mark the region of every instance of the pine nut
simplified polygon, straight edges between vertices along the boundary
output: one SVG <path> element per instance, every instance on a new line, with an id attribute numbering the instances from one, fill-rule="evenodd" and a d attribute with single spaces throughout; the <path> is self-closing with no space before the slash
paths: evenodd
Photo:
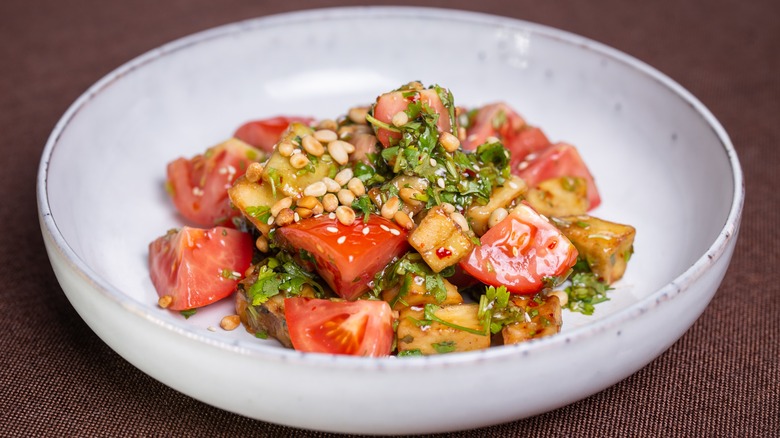
<path id="1" fill-rule="evenodd" d="M 276 217 L 275 221 L 275 225 L 279 227 L 285 226 L 293 223 L 295 214 L 290 208 L 283 208 Z"/>
<path id="2" fill-rule="evenodd" d="M 296 213 L 300 219 L 305 219 L 312 216 L 313 215 L 313 211 L 311 209 L 302 207 L 298 207 L 295 211 L 295 215 Z"/>
<path id="3" fill-rule="evenodd" d="M 449 214 L 455 212 L 456 209 L 455 208 L 452 204 L 445 202 L 446 203 L 442 203 L 441 206 L 446 213 Z"/>
<path id="4" fill-rule="evenodd" d="M 347 151 L 344 145 L 349 143 L 339 140 L 328 143 L 328 152 L 331 156 L 338 164 L 343 165 L 348 162 L 349 158 Z"/>
<path id="5" fill-rule="evenodd" d="M 394 214 L 393 218 L 398 225 L 407 230 L 411 230 L 414 226 L 414 222 L 412 220 L 404 211 L 398 211 Z"/>
<path id="6" fill-rule="evenodd" d="M 306 196 L 319 197 L 325 195 L 327 192 L 327 188 L 324 182 L 320 181 L 311 184 L 305 188 L 303 194 Z"/>
<path id="7" fill-rule="evenodd" d="M 331 119 L 323 119 L 318 123 L 317 128 L 319 130 L 330 130 L 335 131 L 339 128 L 337 122 Z"/>
<path id="8" fill-rule="evenodd" d="M 304 196 L 304 197 L 298 200 L 296 204 L 299 207 L 301 207 L 309 209 L 313 209 L 319 202 L 316 197 L 312 196 Z"/>
<path id="9" fill-rule="evenodd" d="M 285 197 L 275 202 L 270 211 L 273 217 L 279 216 L 280 211 L 286 208 L 290 208 L 293 201 L 291 197 Z"/>
<path id="10" fill-rule="evenodd" d="M 407 204 L 411 206 L 415 206 L 420 205 L 421 201 L 417 200 L 415 197 L 421 193 L 420 191 L 409 187 L 404 187 L 399 190 L 399 195 L 402 200 Z"/>
<path id="11" fill-rule="evenodd" d="M 490 229 L 505 219 L 508 215 L 508 211 L 504 208 L 499 207 L 490 214 L 488 221 L 488 226 Z"/>
<path id="12" fill-rule="evenodd" d="M 381 215 L 387 219 L 392 219 L 398 210 L 400 202 L 398 196 L 394 196 L 389 199 L 385 203 L 381 208 Z"/>
<path id="13" fill-rule="evenodd" d="M 459 226 L 461 230 L 465 231 L 469 229 L 468 221 L 466 219 L 461 213 L 457 212 L 454 212 L 450 214 L 450 218 Z"/>
<path id="14" fill-rule="evenodd" d="M 347 226 L 352 225 L 355 220 L 356 215 L 353 209 L 349 207 L 342 205 L 335 210 L 336 216 L 339 222 Z"/>
<path id="15" fill-rule="evenodd" d="M 319 215 L 323 213 L 324 209 L 323 205 L 318 201 L 316 205 L 311 209 L 313 215 Z"/>
<path id="16" fill-rule="evenodd" d="M 400 111 L 393 116 L 391 121 L 392 125 L 393 125 L 397 127 L 401 127 L 405 125 L 409 122 L 409 118 L 407 114 L 403 111 Z"/>
<path id="17" fill-rule="evenodd" d="M 460 141 L 457 137 L 452 134 L 448 132 L 441 133 L 439 138 L 439 142 L 442 146 L 447 152 L 453 152 L 460 148 Z"/>
<path id="18" fill-rule="evenodd" d="M 341 189 L 337 194 L 338 199 L 342 205 L 347 206 L 351 206 L 355 198 L 355 194 L 351 190 L 345 189 Z"/>
<path id="19" fill-rule="evenodd" d="M 259 236 L 256 240 L 255 245 L 258 250 L 263 253 L 268 252 L 269 248 L 269 244 L 267 238 L 263 236 Z"/>
<path id="20" fill-rule="evenodd" d="M 247 180 L 250 182 L 257 182 L 262 177 L 263 169 L 263 165 L 257 162 L 252 162 L 247 168 L 245 175 Z"/>
<path id="21" fill-rule="evenodd" d="M 222 318 L 220 323 L 220 327 L 224 330 L 229 331 L 236 329 L 240 324 L 240 319 L 239 315 L 230 315 Z"/>
<path id="22" fill-rule="evenodd" d="M 338 186 L 343 186 L 347 184 L 349 180 L 353 178 L 353 170 L 350 168 L 345 168 L 339 172 L 335 175 L 334 180 L 340 185 Z"/>
<path id="23" fill-rule="evenodd" d="M 285 157 L 289 157 L 292 155 L 293 151 L 295 148 L 291 143 L 287 142 L 282 142 L 278 144 L 277 149 L 282 156 Z"/>
<path id="24" fill-rule="evenodd" d="M 338 139 L 338 135 L 334 130 L 326 129 L 319 129 L 313 134 L 315 139 L 322 143 L 328 143 L 334 141 Z"/>
<path id="25" fill-rule="evenodd" d="M 366 117 L 368 113 L 368 108 L 364 107 L 355 107 L 350 109 L 348 113 L 348 117 L 353 123 L 360 124 L 367 124 Z"/>
<path id="26" fill-rule="evenodd" d="M 338 198 L 332 193 L 328 193 L 323 197 L 322 202 L 323 209 L 327 212 L 331 212 L 335 211 L 339 204 Z"/>
<path id="27" fill-rule="evenodd" d="M 325 150 L 323 145 L 314 136 L 310 135 L 306 135 L 301 140 L 303 148 L 309 153 L 317 157 L 322 156 Z"/>
<path id="28" fill-rule="evenodd" d="M 173 298 L 172 296 L 168 295 L 163 295 L 165 296 L 161 296 L 158 300 L 158 303 L 159 307 L 163 308 L 167 308 L 168 307 L 172 304 Z"/>
<path id="29" fill-rule="evenodd" d="M 344 141 L 343 144 L 345 151 L 349 154 L 355 152 L 355 146 L 351 143 L 347 141 Z"/>
<path id="30" fill-rule="evenodd" d="M 360 179 L 353 177 L 347 184 L 347 188 L 353 192 L 357 196 L 361 196 L 365 194 L 365 187 L 363 183 Z"/>
<path id="31" fill-rule="evenodd" d="M 329 192 L 333 193 L 337 192 L 341 189 L 341 185 L 337 183 L 334 179 L 327 177 L 323 177 L 322 181 L 326 186 L 327 192 Z"/>
<path id="32" fill-rule="evenodd" d="M 293 154 L 290 158 L 290 163 L 294 169 L 301 169 L 307 166 L 310 162 L 307 156 L 303 154 L 297 153 L 299 154 Z"/>

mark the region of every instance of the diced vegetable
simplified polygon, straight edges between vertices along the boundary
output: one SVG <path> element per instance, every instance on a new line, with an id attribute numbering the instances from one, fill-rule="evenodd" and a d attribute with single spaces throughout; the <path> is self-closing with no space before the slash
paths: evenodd
<path id="1" fill-rule="evenodd" d="M 510 107 L 505 103 L 499 102 L 482 106 L 474 113 L 470 115 L 466 138 L 462 145 L 463 150 L 472 151 L 484 143 L 490 136 L 498 138 L 506 144 L 510 144 L 510 139 L 514 138 L 517 134 L 525 125 L 525 120 Z"/>
<path id="2" fill-rule="evenodd" d="M 449 109 L 445 106 L 436 89 L 423 89 L 419 83 L 411 83 L 401 89 L 380 95 L 377 99 L 373 109 L 373 117 L 380 122 L 392 126 L 393 117 L 400 112 L 406 111 L 410 103 L 421 101 L 439 115 L 437 122 L 439 132 L 451 132 L 454 121 L 450 120 Z M 398 141 L 400 134 L 391 129 L 379 127 L 376 131 L 377 138 L 385 148 Z"/>
<path id="3" fill-rule="evenodd" d="M 528 157 L 529 159 L 518 166 L 512 168 L 512 172 L 524 179 L 530 188 L 536 187 L 541 181 L 564 176 L 585 178 L 587 184 L 587 192 L 589 203 L 589 209 L 593 209 L 599 206 L 601 201 L 594 179 L 575 147 L 565 143 L 558 143 Z"/>
<path id="4" fill-rule="evenodd" d="M 585 215 L 580 215 L 553 219 L 556 225 L 569 239 L 577 248 L 581 257 L 585 259 L 593 272 L 600 279 L 608 284 L 612 284 L 623 276 L 629 259 L 633 253 L 633 244 L 636 231 L 634 227 L 608 221 Z"/>
<path id="5" fill-rule="evenodd" d="M 304 298 L 289 298 L 284 301 L 285 313 L 292 345 L 299 351 L 376 357 L 390 355 L 394 337 L 392 311 L 386 302 L 362 300 L 351 302 Z"/>
<path id="6" fill-rule="evenodd" d="M 277 229 L 273 236 L 278 246 L 295 255 L 301 264 L 311 270 L 315 270 L 340 297 L 349 300 L 354 300 L 369 290 L 369 281 L 393 259 L 408 251 L 407 231 L 396 224 L 377 215 L 370 215 L 367 222 L 358 219 L 350 226 L 324 215 L 303 220 Z"/>
<path id="7" fill-rule="evenodd" d="M 412 306 L 422 306 L 426 304 L 448 305 L 455 304 L 459 304 L 463 302 L 462 296 L 458 293 L 458 289 L 446 279 L 441 279 L 441 287 L 444 292 L 438 294 L 431 286 L 425 283 L 438 280 L 427 280 L 425 276 L 410 273 L 404 278 L 400 284 L 390 289 L 382 291 L 381 298 L 385 301 L 389 302 L 394 310 L 400 310 Z"/>
<path id="8" fill-rule="evenodd" d="M 469 254 L 474 245 L 466 231 L 461 228 L 441 206 L 430 209 L 418 226 L 409 236 L 409 242 L 422 256 L 425 261 L 434 272 L 440 272 L 446 267 L 454 265 L 462 258 Z"/>
<path id="9" fill-rule="evenodd" d="M 565 176 L 541 181 L 537 186 L 529 190 L 526 196 L 526 201 L 538 212 L 546 216 L 551 217 L 574 215 L 579 215 L 587 212 L 589 203 L 587 195 L 587 183 L 585 179 L 580 177 L 571 177 Z"/>
<path id="10" fill-rule="evenodd" d="M 525 194 L 527 187 L 525 181 L 518 176 L 512 175 L 503 185 L 494 189 L 489 201 L 486 205 L 474 204 L 466 211 L 466 216 L 474 232 L 478 236 L 483 235 L 488 229 L 488 222 L 491 215 L 496 209 L 507 207 L 517 198 Z"/>
<path id="11" fill-rule="evenodd" d="M 250 182 L 242 175 L 233 185 L 228 191 L 229 198 L 232 203 L 244 217 L 253 224 L 262 235 L 267 236 L 270 230 L 270 226 L 267 221 L 271 217 L 270 206 L 273 206 L 277 199 L 274 195 L 269 184 L 262 182 Z"/>
<path id="12" fill-rule="evenodd" d="M 248 234 L 224 227 L 216 227 L 208 230 L 184 227 L 179 230 L 173 230 L 149 244 L 149 266 L 152 281 L 160 298 L 168 297 L 165 307 L 172 310 L 185 310 L 197 308 L 213 303 L 230 295 L 250 265 L 252 257 L 252 239 Z"/>
<path id="13" fill-rule="evenodd" d="M 487 328 L 483 326 L 478 316 L 479 306 L 475 304 L 461 304 L 439 307 L 428 304 L 423 310 L 413 307 L 401 311 L 397 331 L 397 346 L 399 353 L 407 352 L 418 352 L 424 355 L 439 354 L 453 352 L 461 352 L 488 348 L 490 344 L 490 338 Z"/>
<path id="14" fill-rule="evenodd" d="M 519 204 L 506 218 L 483 235 L 480 239 L 481 245 L 475 247 L 471 254 L 460 262 L 460 266 L 468 273 L 486 284 L 494 286 L 505 286 L 510 292 L 528 294 L 539 292 L 546 286 L 559 283 L 564 280 L 577 258 L 577 250 L 561 232 L 546 219 L 525 204 Z"/>
<path id="15" fill-rule="evenodd" d="M 231 139 L 207 150 L 204 154 L 195 156 L 191 159 L 180 158 L 168 164 L 166 187 L 178 212 L 189 221 L 199 226 L 208 227 L 219 225 L 232 227 L 231 219 L 239 213 L 231 208 L 227 191 L 238 178 L 243 175 L 250 163 L 262 160 L 266 154 L 237 139 Z"/>
<path id="16" fill-rule="evenodd" d="M 550 295 L 543 298 L 533 298 L 528 296 L 514 295 L 509 300 L 510 305 L 517 307 L 527 315 L 527 319 L 509 324 L 504 326 L 501 332 L 502 340 L 505 345 L 519 343 L 552 335 L 558 333 L 562 327 L 561 306 L 558 297 L 554 295 Z"/>

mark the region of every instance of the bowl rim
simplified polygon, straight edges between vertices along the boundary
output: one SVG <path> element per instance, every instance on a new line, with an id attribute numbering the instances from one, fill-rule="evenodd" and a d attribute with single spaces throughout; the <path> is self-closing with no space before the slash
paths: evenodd
<path id="1" fill-rule="evenodd" d="M 679 84 L 653 67 L 625 53 L 580 35 L 548 26 L 512 18 L 483 13 L 441 8 L 379 6 L 325 8 L 283 13 L 238 21 L 187 35 L 141 54 L 111 71 L 92 85 L 73 102 L 56 124 L 45 145 L 38 170 L 36 193 L 42 232 L 50 236 L 55 248 L 70 270 L 76 273 L 96 291 L 125 310 L 161 328 L 232 353 L 249 356 L 262 360 L 281 361 L 287 363 L 355 369 L 399 369 L 440 367 L 508 359 L 586 339 L 615 328 L 641 314 L 660 306 L 681 294 L 726 252 L 730 240 L 736 238 L 744 201 L 744 180 L 738 157 L 727 133 L 711 112 L 696 98 Z M 734 189 L 727 219 L 716 238 L 707 249 L 692 265 L 666 285 L 622 310 L 572 330 L 564 335 L 553 336 L 518 344 L 450 355 L 438 355 L 398 360 L 394 357 L 367 358 L 303 352 L 255 342 L 250 339 L 225 339 L 205 333 L 194 327 L 159 318 L 149 311 L 149 306 L 130 297 L 101 277 L 82 260 L 70 246 L 60 231 L 50 209 L 48 193 L 48 171 L 53 152 L 61 136 L 77 113 L 104 90 L 130 72 L 167 55 L 201 43 L 263 28 L 355 17 L 376 19 L 381 18 L 420 18 L 481 25 L 498 26 L 511 30 L 519 30 L 591 51 L 631 68 L 664 86 L 693 108 L 715 133 L 731 167 L 731 176 Z"/>

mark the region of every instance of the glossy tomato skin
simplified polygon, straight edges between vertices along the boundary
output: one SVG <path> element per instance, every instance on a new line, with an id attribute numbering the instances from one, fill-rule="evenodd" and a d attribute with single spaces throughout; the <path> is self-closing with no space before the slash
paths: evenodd
<path id="1" fill-rule="evenodd" d="M 286 116 L 277 116 L 275 117 L 257 120 L 247 122 L 239 127 L 234 134 L 235 137 L 254 147 L 269 153 L 272 152 L 275 145 L 280 139 L 282 134 L 289 126 L 293 122 L 299 122 L 308 125 L 312 123 L 314 119 L 308 117 Z"/>
<path id="2" fill-rule="evenodd" d="M 449 112 L 434 89 L 421 90 L 418 94 L 410 96 L 408 92 L 396 91 L 386 93 L 378 97 L 374 109 L 374 117 L 379 120 L 385 123 L 391 124 L 393 116 L 398 112 L 406 110 L 412 101 L 422 100 L 438 114 L 437 127 L 440 132 L 451 132 L 452 128 L 452 124 L 449 116 Z M 384 129 L 378 129 L 376 133 L 377 138 L 384 147 L 388 147 L 400 138 L 400 134 Z M 406 92 L 407 96 L 403 96 Z"/>
<path id="3" fill-rule="evenodd" d="M 499 138 L 506 145 L 526 125 L 525 120 L 507 104 L 502 102 L 497 102 L 480 107 L 472 117 L 466 135 L 466 139 L 461 144 L 463 150 L 468 151 L 475 150 L 477 147 L 485 142 L 487 138 L 493 136 Z"/>
<path id="4" fill-rule="evenodd" d="M 565 143 L 558 143 L 543 150 L 537 154 L 527 157 L 530 158 L 519 165 L 512 168 L 512 172 L 524 179 L 529 187 L 533 187 L 544 180 L 566 176 L 585 178 L 587 185 L 587 193 L 589 204 L 589 210 L 595 208 L 600 205 L 601 199 L 593 177 L 575 147 Z"/>
<path id="5" fill-rule="evenodd" d="M 531 154 L 539 152 L 549 147 L 551 144 L 548 138 L 540 128 L 536 127 L 527 126 L 506 142 L 505 147 L 511 152 L 510 169 L 519 169 L 520 164 Z"/>
<path id="6" fill-rule="evenodd" d="M 274 236 L 276 243 L 301 259 L 302 263 L 316 270 L 320 275 L 339 296 L 348 300 L 354 300 L 368 291 L 370 282 L 376 273 L 385 267 L 392 259 L 408 252 L 407 231 L 394 223 L 377 215 L 371 215 L 365 224 L 359 216 L 350 226 L 343 225 L 336 219 L 331 219 L 326 215 L 306 219 L 277 229 Z M 305 256 L 301 258 L 301 250 L 305 251 Z M 308 261 L 313 258 L 314 264 Z M 364 235 L 364 228 L 368 230 Z"/>
<path id="7" fill-rule="evenodd" d="M 460 264 L 464 271 L 484 283 L 498 287 L 504 285 L 511 293 L 532 294 L 540 291 L 545 286 L 545 277 L 559 277 L 567 273 L 576 262 L 578 253 L 572 243 L 553 225 L 529 206 L 522 204 L 516 208 L 501 222 L 487 231 L 480 239 L 481 245 L 476 247 Z"/>
<path id="8" fill-rule="evenodd" d="M 240 213 L 231 206 L 227 192 L 237 178 L 244 174 L 248 164 L 263 158 L 264 153 L 237 139 L 232 139 L 207 150 L 204 154 L 198 155 L 191 159 L 179 158 L 168 164 L 166 185 L 178 212 L 190 222 L 201 227 L 224 226 L 233 226 L 231 219 Z"/>
<path id="9" fill-rule="evenodd" d="M 249 234 L 225 227 L 217 227 L 210 229 L 201 229 L 184 227 L 179 230 L 173 230 L 149 244 L 149 264 L 151 278 L 159 296 L 171 296 L 173 300 L 168 308 L 172 310 L 183 310 L 201 307 L 217 301 L 230 295 L 251 263 L 253 248 L 253 241 Z"/>
<path id="10" fill-rule="evenodd" d="M 297 297 L 284 299 L 285 317 L 287 323 L 291 342 L 296 350 L 308 352 L 377 357 L 390 355 L 392 348 L 394 335 L 392 310 L 387 302 L 378 300 L 360 300 L 351 302 Z"/>

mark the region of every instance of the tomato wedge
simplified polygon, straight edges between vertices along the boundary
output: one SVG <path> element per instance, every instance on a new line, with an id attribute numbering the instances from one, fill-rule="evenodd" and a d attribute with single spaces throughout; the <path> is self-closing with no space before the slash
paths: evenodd
<path id="1" fill-rule="evenodd" d="M 511 293 L 534 294 L 544 287 L 546 278 L 559 277 L 567 273 L 576 261 L 578 253 L 572 243 L 553 225 L 529 206 L 522 204 L 517 207 L 502 221 L 487 231 L 480 239 L 481 245 L 476 247 L 460 264 L 464 271 L 486 284 L 498 287 L 504 285 Z"/>
<path id="2" fill-rule="evenodd" d="M 151 279 L 160 297 L 169 296 L 173 299 L 167 308 L 174 310 L 183 310 L 201 307 L 217 301 L 231 294 L 251 262 L 253 249 L 253 241 L 249 234 L 225 227 L 216 227 L 208 230 L 184 227 L 179 230 L 172 230 L 152 242 L 149 246 L 149 263 Z"/>
<path id="3" fill-rule="evenodd" d="M 465 141 L 461 142 L 463 150 L 468 151 L 474 150 L 480 145 L 484 143 L 488 137 L 493 136 L 498 138 L 506 144 L 526 125 L 525 120 L 507 104 L 501 102 L 486 105 L 478 109 L 470 122 Z"/>
<path id="4" fill-rule="evenodd" d="M 541 151 L 549 147 L 551 143 L 547 137 L 541 129 L 537 127 L 527 126 L 517 133 L 511 138 L 506 140 L 505 147 L 511 152 L 510 169 L 519 169 L 520 164 L 531 154 Z"/>
<path id="5" fill-rule="evenodd" d="M 259 150 L 237 139 L 231 139 L 223 143 L 208 149 L 204 154 L 195 156 L 191 159 L 180 158 L 168 164 L 166 186 L 177 210 L 185 218 L 198 226 L 211 227 L 215 225 L 232 226 L 231 219 L 240 213 L 231 207 L 227 191 L 238 178 L 244 174 L 248 165 L 263 158 L 264 154 Z"/>
<path id="6" fill-rule="evenodd" d="M 301 250 L 305 251 L 304 256 L 299 258 L 302 265 L 317 272 L 340 297 L 349 300 L 354 300 L 366 292 L 373 277 L 393 259 L 408 251 L 407 231 L 394 223 L 377 215 L 371 215 L 365 224 L 359 217 L 352 225 L 346 226 L 336 220 L 325 215 L 311 218 L 276 229 L 274 237 L 278 245 L 293 254 L 300 256 Z"/>
<path id="7" fill-rule="evenodd" d="M 512 166 L 512 172 L 525 180 L 529 187 L 534 187 L 544 180 L 566 176 L 584 178 L 587 183 L 587 195 L 589 203 L 589 210 L 596 208 L 602 202 L 593 177 L 574 146 L 564 143 L 558 143 L 543 150 L 536 155 L 529 156 L 527 160 L 517 166 Z"/>
<path id="8" fill-rule="evenodd" d="M 289 126 L 293 122 L 300 122 L 308 125 L 315 120 L 307 117 L 287 116 L 276 116 L 276 117 L 251 121 L 245 123 L 236 130 L 234 136 L 252 146 L 260 149 L 269 153 L 272 152 L 275 145 L 280 139 L 282 134 Z"/>
<path id="9" fill-rule="evenodd" d="M 296 350 L 308 352 L 377 357 L 390 355 L 394 336 L 392 310 L 387 302 L 362 300 L 350 302 L 297 297 L 285 299 L 284 304 L 287 323 L 291 342 Z"/>
<path id="10" fill-rule="evenodd" d="M 395 91 L 384 94 L 378 97 L 374 109 L 374 117 L 378 120 L 385 123 L 391 124 L 393 116 L 399 112 L 406 110 L 411 102 L 415 102 L 421 100 L 425 103 L 439 115 L 437 122 L 437 127 L 440 132 L 450 132 L 452 128 L 448 110 L 447 109 L 434 89 L 425 89 L 412 94 L 411 91 Z M 384 147 L 388 147 L 402 136 L 398 133 L 379 128 L 376 132 L 377 138 Z"/>

